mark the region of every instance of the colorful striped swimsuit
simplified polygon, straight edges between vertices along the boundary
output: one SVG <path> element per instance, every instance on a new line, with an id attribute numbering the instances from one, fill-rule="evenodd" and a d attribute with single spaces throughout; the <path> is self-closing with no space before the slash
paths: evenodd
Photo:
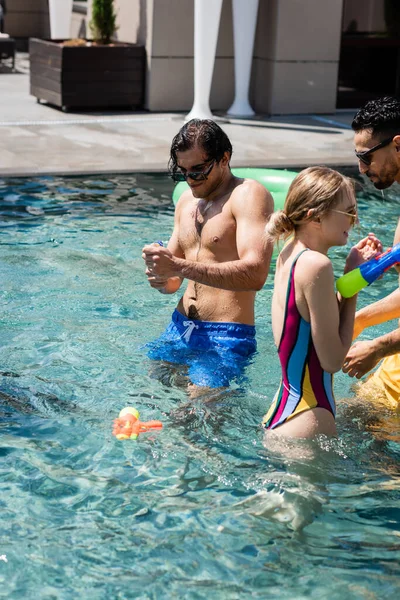
<path id="1" fill-rule="evenodd" d="M 290 270 L 283 328 L 278 349 L 278 355 L 281 363 L 282 377 L 279 389 L 270 408 L 263 421 L 263 426 L 268 429 L 272 429 L 303 412 L 317 407 L 326 409 L 335 416 L 335 403 L 332 386 L 333 380 L 332 375 L 322 369 L 312 340 L 311 329 L 311 324 L 302 318 L 296 305 L 294 276 L 296 262 L 305 249 L 296 256 Z"/>

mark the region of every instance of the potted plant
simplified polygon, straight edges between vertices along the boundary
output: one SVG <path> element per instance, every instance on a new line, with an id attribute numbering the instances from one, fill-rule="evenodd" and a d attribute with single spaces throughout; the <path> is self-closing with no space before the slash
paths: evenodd
<path id="1" fill-rule="evenodd" d="M 93 0 L 91 27 L 93 40 L 52 40 L 32 38 L 30 42 L 30 92 L 39 101 L 43 100 L 65 110 L 84 108 L 124 108 L 141 109 L 144 101 L 145 50 L 141 45 L 120 42 L 112 39 L 116 29 L 116 16 L 114 8 L 114 0 Z"/>
<path id="2" fill-rule="evenodd" d="M 112 38 L 117 28 L 116 23 L 116 15 L 114 9 L 113 0 L 93 0 L 92 11 L 92 19 L 90 23 L 90 28 L 95 42 L 101 44 L 110 44 Z"/>

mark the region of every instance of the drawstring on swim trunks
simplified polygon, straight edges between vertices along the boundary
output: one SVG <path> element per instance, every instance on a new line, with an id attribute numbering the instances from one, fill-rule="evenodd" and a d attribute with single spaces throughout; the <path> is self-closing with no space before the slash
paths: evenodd
<path id="1" fill-rule="evenodd" d="M 180 337 L 184 339 L 188 344 L 189 342 L 194 329 L 198 329 L 200 327 L 197 325 L 192 321 L 183 321 L 183 326 L 187 328 L 186 329 Z"/>

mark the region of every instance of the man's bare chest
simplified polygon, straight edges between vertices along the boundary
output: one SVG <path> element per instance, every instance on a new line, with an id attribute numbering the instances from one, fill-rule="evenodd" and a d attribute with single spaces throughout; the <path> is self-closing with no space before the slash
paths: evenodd
<path id="1" fill-rule="evenodd" d="M 214 253 L 219 249 L 223 250 L 230 249 L 236 251 L 236 221 L 229 210 L 224 209 L 219 211 L 214 207 L 210 207 L 210 211 L 201 212 L 196 208 L 186 211 L 181 220 L 179 230 L 179 240 L 181 248 L 186 252 L 191 249 L 198 248 L 209 249 Z"/>

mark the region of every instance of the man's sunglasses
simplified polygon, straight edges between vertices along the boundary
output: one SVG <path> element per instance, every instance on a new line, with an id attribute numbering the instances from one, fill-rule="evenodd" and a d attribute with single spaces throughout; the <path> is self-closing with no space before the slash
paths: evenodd
<path id="1" fill-rule="evenodd" d="M 171 173 L 171 178 L 176 182 L 180 182 L 185 181 L 190 178 L 194 181 L 206 180 L 212 169 L 216 161 L 215 162 L 215 158 L 208 167 L 204 171 L 190 172 L 185 173 L 179 172 L 175 172 Z"/>
<path id="2" fill-rule="evenodd" d="M 372 153 L 383 147 L 387 146 L 393 140 L 393 136 L 389 137 L 391 138 L 387 138 L 381 142 L 370 149 L 368 150 L 359 152 L 355 151 L 355 153 L 358 159 L 368 166 L 371 164 L 372 160 Z"/>

